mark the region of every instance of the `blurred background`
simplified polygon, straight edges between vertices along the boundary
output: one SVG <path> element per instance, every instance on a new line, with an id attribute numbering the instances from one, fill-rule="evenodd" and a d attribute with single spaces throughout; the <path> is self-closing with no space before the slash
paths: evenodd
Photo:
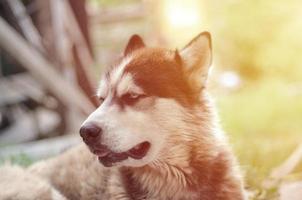
<path id="1" fill-rule="evenodd" d="M 250 199 L 291 199 L 285 197 L 290 184 L 301 183 L 302 179 L 302 66 L 301 56 L 302 50 L 302 0 L 285 1 L 281 0 L 185 0 L 123 0 L 0 0 L 0 163 L 11 162 L 26 166 L 37 160 L 55 155 L 80 142 L 77 134 L 81 123 L 98 103 L 95 97 L 95 90 L 102 70 L 121 54 L 129 37 L 136 33 L 141 35 L 149 46 L 164 46 L 174 49 L 181 48 L 197 34 L 206 30 L 211 32 L 213 41 L 214 61 L 209 84 L 209 88 L 218 108 L 222 126 L 229 136 L 230 141 L 237 155 L 246 178 L 246 187 L 250 192 Z"/>

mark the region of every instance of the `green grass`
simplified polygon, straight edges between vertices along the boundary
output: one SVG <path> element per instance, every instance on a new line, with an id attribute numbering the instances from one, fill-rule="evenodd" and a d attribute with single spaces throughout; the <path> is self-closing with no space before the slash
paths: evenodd
<path id="1" fill-rule="evenodd" d="M 28 155 L 21 153 L 20 154 L 14 155 L 4 159 L 5 158 L 0 158 L 0 166 L 6 163 L 22 166 L 26 167 L 33 163 L 35 161 L 28 156 Z"/>
<path id="2" fill-rule="evenodd" d="M 240 161 L 242 168 L 246 175 L 246 181 L 248 188 L 259 191 L 263 190 L 262 185 L 263 180 L 268 177 L 272 169 L 282 163 L 302 140 L 302 93 L 295 84 L 286 83 L 276 80 L 267 80 L 246 84 L 243 88 L 238 91 L 230 93 L 216 94 L 216 101 L 222 124 L 229 136 L 234 149 Z M 264 195 L 264 199 L 268 199 L 268 195 Z M 302 169 L 301 164 L 298 168 Z"/>

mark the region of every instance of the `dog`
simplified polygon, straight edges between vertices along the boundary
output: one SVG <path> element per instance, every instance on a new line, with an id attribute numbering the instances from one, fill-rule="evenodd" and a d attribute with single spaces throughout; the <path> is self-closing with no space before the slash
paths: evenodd
<path id="1" fill-rule="evenodd" d="M 147 47 L 140 36 L 134 34 L 128 42 L 123 54 L 102 76 L 97 93 L 100 103 L 99 107 L 84 121 L 80 129 L 80 135 L 85 143 L 55 158 L 37 163 L 30 167 L 27 172 L 46 180 L 67 199 L 145 200 L 242 200 L 246 199 L 242 178 L 237 162 L 217 121 L 214 107 L 207 92 L 207 79 L 212 60 L 212 48 L 210 32 L 203 32 L 193 39 L 181 51 Z"/>

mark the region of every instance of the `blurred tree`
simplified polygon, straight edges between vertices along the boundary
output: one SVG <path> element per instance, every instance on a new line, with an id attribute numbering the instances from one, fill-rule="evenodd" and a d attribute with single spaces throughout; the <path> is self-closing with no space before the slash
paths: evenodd
<path id="1" fill-rule="evenodd" d="M 302 40 L 301 36 L 302 28 L 301 13 L 302 1 L 298 0 L 285 1 L 281 0 L 247 0 L 243 1 L 237 0 L 228 0 L 224 1 L 216 0 L 206 0 L 204 3 L 207 19 L 208 26 L 214 34 L 214 47 L 219 59 L 219 65 L 225 68 L 234 69 L 238 71 L 247 78 L 252 79 L 260 78 L 264 76 L 276 76 L 292 80 L 300 80 L 302 72 L 300 61 L 300 53 L 302 49 Z"/>

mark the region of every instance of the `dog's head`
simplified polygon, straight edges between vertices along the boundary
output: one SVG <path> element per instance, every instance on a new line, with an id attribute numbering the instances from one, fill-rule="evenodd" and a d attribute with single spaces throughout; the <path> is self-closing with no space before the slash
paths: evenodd
<path id="1" fill-rule="evenodd" d="M 179 52 L 160 48 L 147 48 L 139 36 L 135 35 L 131 37 L 124 52 L 123 56 L 118 63 L 110 68 L 103 74 L 97 94 L 102 104 L 86 119 L 79 131 L 84 141 L 92 152 L 97 155 L 101 163 L 106 166 L 118 165 L 127 166 L 143 166 L 157 159 L 162 152 L 172 134 L 179 131 L 185 122 L 185 117 L 190 110 L 200 104 L 202 100 L 201 96 L 207 77 L 208 72 L 211 62 L 211 39 L 209 33 L 203 32 L 195 38 Z"/>

